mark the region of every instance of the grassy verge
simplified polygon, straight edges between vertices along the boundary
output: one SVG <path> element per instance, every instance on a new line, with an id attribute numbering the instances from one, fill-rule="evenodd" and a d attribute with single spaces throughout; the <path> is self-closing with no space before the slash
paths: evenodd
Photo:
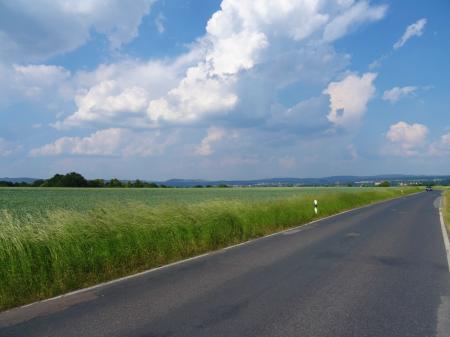
<path id="1" fill-rule="evenodd" d="M 190 205 L 184 204 L 165 204 L 150 206 L 142 203 L 120 204 L 109 204 L 86 212 L 61 210 L 50 211 L 45 215 L 18 218 L 6 211 L 0 212 L 0 310 L 42 299 L 158 266 L 261 236 L 307 222 L 315 218 L 312 204 L 317 195 L 307 195 L 269 201 L 230 200 L 202 202 Z M 418 191 L 418 189 L 376 188 L 361 192 L 331 192 L 319 196 L 320 216 L 326 216 L 348 209 Z"/>

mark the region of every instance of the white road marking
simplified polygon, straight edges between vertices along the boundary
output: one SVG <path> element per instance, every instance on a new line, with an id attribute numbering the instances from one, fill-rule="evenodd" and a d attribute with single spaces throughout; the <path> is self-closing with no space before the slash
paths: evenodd
<path id="1" fill-rule="evenodd" d="M 449 238 L 446 227 L 444 222 L 442 210 L 442 200 L 444 199 L 441 199 L 441 207 L 439 208 L 439 212 L 441 227 L 446 253 L 447 260 L 449 272 L 450 272 L 450 247 Z"/>
<path id="2" fill-rule="evenodd" d="M 448 337 L 450 334 L 450 297 L 448 296 L 441 296 L 441 302 L 439 306 L 438 312 L 437 323 L 437 337 Z"/>
<path id="3" fill-rule="evenodd" d="M 287 231 L 280 233 L 283 235 L 290 235 L 295 234 L 304 230 L 306 229 L 304 228 L 297 228 L 299 229 L 295 229 Z"/>

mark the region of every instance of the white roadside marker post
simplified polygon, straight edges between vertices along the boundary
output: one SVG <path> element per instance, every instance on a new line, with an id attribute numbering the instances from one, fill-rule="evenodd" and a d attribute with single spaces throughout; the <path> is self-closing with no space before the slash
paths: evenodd
<path id="1" fill-rule="evenodd" d="M 318 201 L 316 200 L 314 200 L 314 209 L 316 216 L 318 213 Z"/>

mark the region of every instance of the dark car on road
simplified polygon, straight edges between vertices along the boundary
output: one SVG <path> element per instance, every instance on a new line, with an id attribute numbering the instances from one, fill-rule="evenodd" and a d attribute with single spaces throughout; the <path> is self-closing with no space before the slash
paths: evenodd
<path id="1" fill-rule="evenodd" d="M 431 186 L 427 186 L 426 189 L 427 192 L 433 191 L 432 187 Z"/>

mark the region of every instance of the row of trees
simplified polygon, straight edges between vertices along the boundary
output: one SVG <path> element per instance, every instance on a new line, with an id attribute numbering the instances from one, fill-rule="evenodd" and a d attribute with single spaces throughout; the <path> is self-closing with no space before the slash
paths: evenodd
<path id="1" fill-rule="evenodd" d="M 0 187 L 84 187 L 101 188 L 105 187 L 116 188 L 165 188 L 170 187 L 163 184 L 155 184 L 157 183 L 143 181 L 138 179 L 133 181 L 122 181 L 115 178 L 109 180 L 99 179 L 87 180 L 80 174 L 76 172 L 72 172 L 65 175 L 57 174 L 48 179 L 42 179 L 36 180 L 31 183 L 23 182 L 0 181 Z M 420 186 L 432 186 L 436 183 L 432 181 L 426 182 L 418 182 L 413 185 Z M 192 187 L 198 188 L 209 187 L 228 187 L 228 185 L 223 184 L 215 186 L 207 185 L 197 185 Z M 392 185 L 389 181 L 383 181 L 375 186 L 384 187 L 388 187 Z M 450 179 L 439 181 L 439 185 L 450 185 Z M 346 186 L 353 186 L 351 183 Z"/>
<path id="2" fill-rule="evenodd" d="M 0 181 L 0 187 L 88 187 L 101 188 L 105 187 L 120 188 L 160 188 L 158 187 L 164 188 L 168 186 L 164 185 L 159 185 L 155 183 L 138 180 L 132 181 L 121 181 L 115 178 L 110 180 L 98 179 L 88 180 L 80 174 L 75 172 L 72 172 L 64 175 L 58 174 L 48 179 L 40 179 L 30 183 L 23 182 L 17 183 L 6 181 Z"/>

